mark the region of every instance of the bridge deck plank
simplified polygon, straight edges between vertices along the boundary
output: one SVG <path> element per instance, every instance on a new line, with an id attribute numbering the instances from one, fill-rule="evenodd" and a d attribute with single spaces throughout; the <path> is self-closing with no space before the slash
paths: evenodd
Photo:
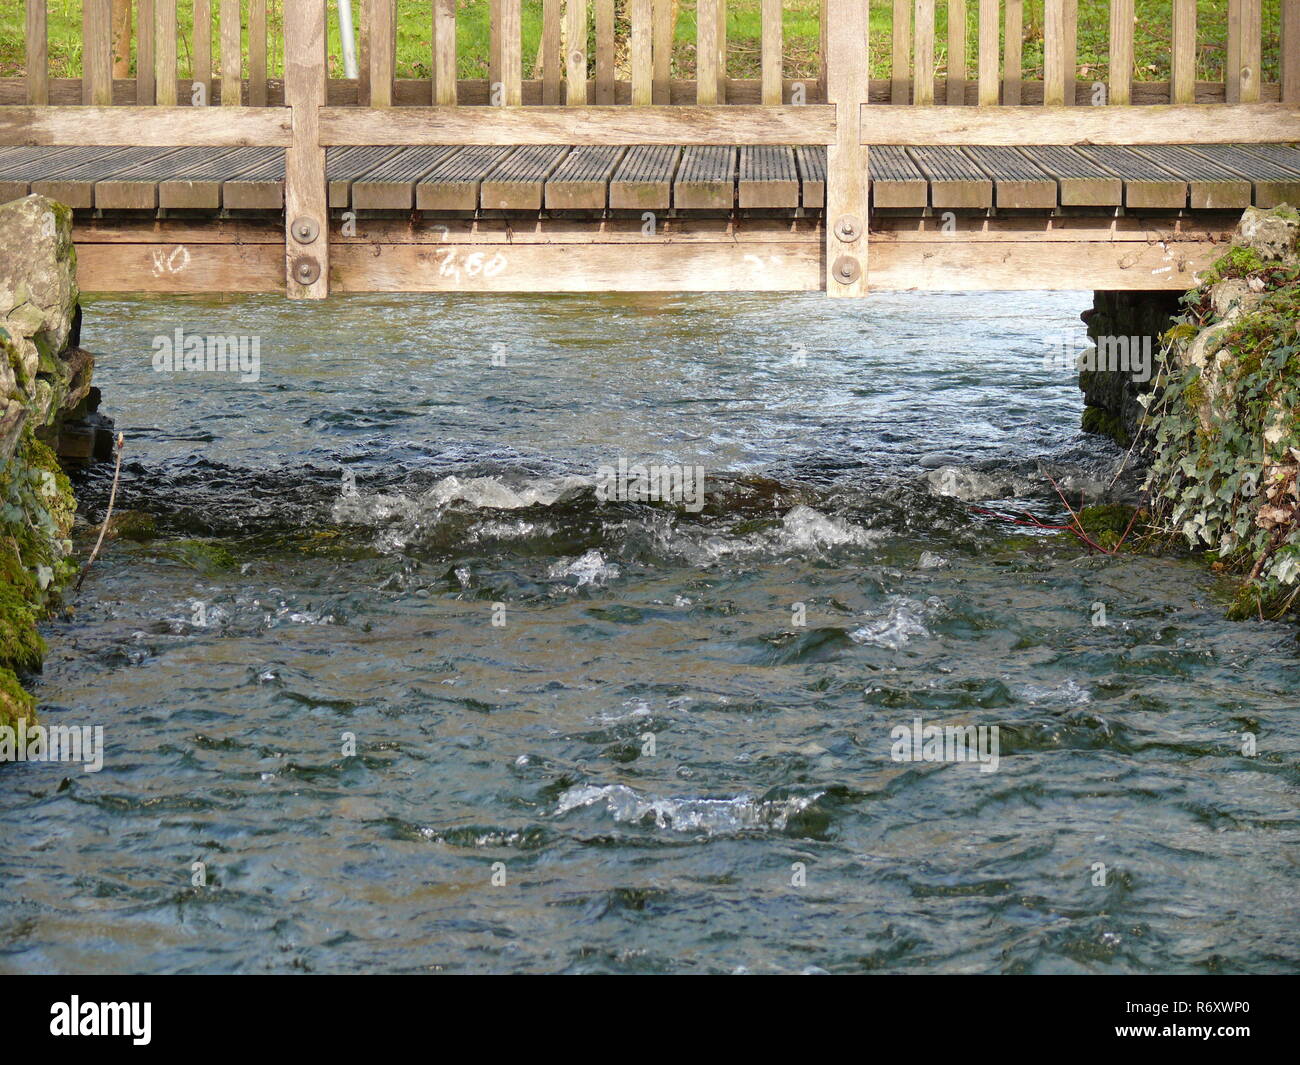
<path id="1" fill-rule="evenodd" d="M 1070 147 L 1056 146 L 1026 146 L 1015 149 L 1055 179 L 1058 187 L 1059 203 L 1061 207 L 1117 207 L 1123 204 L 1123 183 L 1121 179 L 1089 157 Z"/>
<path id="2" fill-rule="evenodd" d="M 738 148 L 714 145 L 691 145 L 683 149 L 682 158 L 673 183 L 673 207 L 683 210 L 717 210 L 730 211 L 734 206 Z"/>
<path id="3" fill-rule="evenodd" d="M 1056 181 L 1033 162 L 1012 147 L 1000 146 L 967 146 L 962 149 L 993 182 L 994 204 L 1001 209 L 1054 209 L 1058 204 L 1058 190 Z"/>
<path id="4" fill-rule="evenodd" d="M 496 164 L 516 150 L 513 146 L 480 146 L 465 147 L 446 157 L 416 183 L 416 207 L 420 210 L 471 213 L 478 209 L 480 187 L 484 178 Z"/>
<path id="5" fill-rule="evenodd" d="M 1283 203 L 1293 204 L 1300 203 L 1300 151 L 1281 145 L 1259 145 L 1259 152 L 1243 145 L 1207 145 L 1195 145 L 1193 150 L 1218 164 L 1249 178 L 1253 185 L 1255 207 L 1271 208 Z M 1292 166 L 1285 165 L 1288 160 L 1293 162 Z"/>
<path id="6" fill-rule="evenodd" d="M 1187 180 L 1179 178 L 1128 147 L 1104 145 L 1085 145 L 1076 149 L 1122 180 L 1124 184 L 1124 204 L 1126 208 L 1178 209 L 1187 207 L 1189 192 Z"/>
<path id="7" fill-rule="evenodd" d="M 456 149 L 450 146 L 401 147 L 395 153 L 379 161 L 353 179 L 350 192 L 351 206 L 358 210 L 410 210 L 414 207 L 417 183 L 455 153 Z"/>
<path id="8" fill-rule="evenodd" d="M 737 190 L 739 208 L 744 209 L 770 209 L 793 210 L 800 206 L 800 181 L 794 153 L 791 147 L 769 146 L 746 146 L 740 148 L 738 181 Z"/>
<path id="9" fill-rule="evenodd" d="M 353 184 L 374 168 L 402 150 L 399 146 L 329 146 L 326 151 L 326 176 L 328 188 L 328 204 L 331 209 L 344 209 L 351 206 L 351 189 Z"/>
<path id="10" fill-rule="evenodd" d="M 547 210 L 578 210 L 603 212 L 608 205 L 611 179 L 628 149 L 623 146 L 577 146 L 546 179 L 544 193 L 544 205 Z"/>
<path id="11" fill-rule="evenodd" d="M 824 146 L 800 146 L 795 148 L 795 156 L 798 167 L 801 186 L 801 205 L 806 210 L 822 210 L 825 204 L 826 168 L 826 150 Z"/>
<path id="12" fill-rule="evenodd" d="M 672 207 L 672 183 L 681 159 L 682 148 L 660 145 L 631 146 L 611 178 L 609 192 L 609 205 L 612 210 L 627 210 L 641 212 L 666 212 Z"/>
<path id="13" fill-rule="evenodd" d="M 922 146 L 908 149 L 908 154 L 930 183 L 930 205 L 936 209 L 990 208 L 993 204 L 993 181 L 961 148 L 952 146 Z"/>
<path id="14" fill-rule="evenodd" d="M 128 169 L 148 159 L 168 155 L 178 149 L 122 147 L 101 155 L 91 152 L 84 159 L 65 158 L 31 181 L 30 192 L 43 195 L 75 209 L 88 209 L 94 206 L 94 187 L 98 181 L 122 169 Z"/>
<path id="15" fill-rule="evenodd" d="M 536 212 L 542 210 L 546 182 L 574 148 L 560 145 L 524 145 L 499 161 L 483 179 L 480 188 L 480 205 L 484 211 L 523 211 Z"/>
<path id="16" fill-rule="evenodd" d="M 870 148 L 868 167 L 873 206 L 884 209 L 923 209 L 929 205 L 929 185 L 926 177 L 903 148 L 893 146 L 879 146 Z"/>

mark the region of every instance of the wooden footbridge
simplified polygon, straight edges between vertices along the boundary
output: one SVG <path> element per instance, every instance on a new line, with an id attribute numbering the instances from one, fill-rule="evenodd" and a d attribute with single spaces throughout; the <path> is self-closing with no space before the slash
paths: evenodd
<path id="1" fill-rule="evenodd" d="M 892 11 L 890 39 L 869 33 L 868 0 L 822 0 L 815 74 L 791 78 L 783 48 L 783 0 L 761 0 L 758 77 L 733 78 L 726 0 L 694 0 L 694 46 L 674 49 L 678 4 L 663 0 L 491 0 L 487 78 L 461 78 L 459 52 L 467 28 L 454 0 L 421 5 L 429 78 L 397 78 L 395 0 L 361 0 L 363 56 L 358 78 L 334 77 L 325 45 L 331 8 L 324 0 L 283 0 L 281 23 L 261 0 L 193 0 L 193 20 L 178 20 L 178 0 L 135 0 L 133 22 L 115 22 L 113 0 L 83 0 L 81 77 L 49 78 L 47 4 L 26 0 L 26 77 L 0 79 L 0 202 L 34 191 L 72 206 L 83 290 L 189 293 L 284 291 L 293 299 L 376 291 L 817 291 L 857 297 L 873 289 L 1185 289 L 1220 252 L 1243 207 L 1300 203 L 1300 2 L 1280 0 L 1267 22 L 1261 0 L 1227 0 L 1227 40 L 1202 40 L 1195 0 L 1173 0 L 1168 81 L 1136 80 L 1133 37 L 1145 0 L 1109 0 L 1108 69 L 1079 70 L 1077 0 L 947 0 L 939 26 L 935 0 L 870 0 Z M 1041 72 L 1026 65 L 1025 8 L 1042 10 Z M 540 25 L 537 63 L 524 59 L 524 10 Z M 869 78 L 870 49 L 892 51 L 890 79 Z M 1222 81 L 1197 80 L 1200 57 L 1224 55 Z"/>

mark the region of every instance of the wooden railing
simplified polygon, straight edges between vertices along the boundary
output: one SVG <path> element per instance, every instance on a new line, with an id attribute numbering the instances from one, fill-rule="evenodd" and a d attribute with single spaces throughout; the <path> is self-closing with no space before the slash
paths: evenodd
<path id="1" fill-rule="evenodd" d="M 820 0 L 821 41 L 810 73 L 792 77 L 786 68 L 783 0 L 747 0 L 759 17 L 757 77 L 736 77 L 736 51 L 728 48 L 729 0 L 685 0 L 675 22 L 672 0 L 529 0 L 526 8 L 538 46 L 535 54 L 523 54 L 524 0 L 484 0 L 492 7 L 487 77 L 458 77 L 467 30 L 458 24 L 458 0 L 431 0 L 421 5 L 418 37 L 431 43 L 421 62 L 429 77 L 400 76 L 396 52 L 396 0 L 357 0 L 361 57 L 359 78 L 327 77 L 327 100 L 332 106 L 739 105 L 825 102 L 827 0 Z M 1079 71 L 1080 0 L 870 0 L 871 10 L 889 16 L 888 52 L 890 76 L 869 81 L 869 101 L 913 105 L 1007 106 L 1300 101 L 1300 0 L 1277 0 L 1266 23 L 1263 0 L 1217 0 L 1226 13 L 1227 40 L 1208 39 L 1195 0 L 1173 0 L 1167 76 L 1153 82 L 1135 76 L 1135 20 L 1166 10 L 1168 4 L 1134 0 L 1081 0 L 1090 18 L 1109 10 L 1104 68 Z M 50 78 L 46 0 L 26 0 L 26 77 L 0 79 L 0 104 L 282 106 L 284 102 L 282 27 L 286 10 L 305 0 L 136 0 L 125 5 L 132 18 L 115 19 L 124 0 L 83 0 L 80 77 Z M 1222 57 L 1218 80 L 1197 79 L 1201 53 Z M 694 26 L 694 41 L 679 41 L 679 28 Z M 1026 76 L 1027 37 L 1035 63 Z M 1277 74 L 1265 81 L 1264 57 Z"/>
<path id="2" fill-rule="evenodd" d="M 1107 78 L 1081 71 L 1077 61 L 1080 0 L 1042 0 L 1042 78 L 1026 80 L 1025 0 L 948 0 L 941 28 L 935 0 L 870 0 L 891 10 L 892 75 L 871 81 L 867 0 L 820 0 L 820 42 L 812 76 L 787 79 L 782 0 L 760 0 L 759 77 L 730 78 L 727 0 L 694 0 L 694 49 L 675 50 L 671 0 L 622 0 L 627 30 L 621 34 L 614 0 L 540 0 L 540 77 L 525 78 L 523 0 L 492 0 L 487 78 L 461 79 L 456 2 L 439 0 L 420 5 L 429 44 L 427 77 L 398 77 L 394 0 L 365 0 L 362 76 L 354 80 L 330 76 L 326 0 L 193 0 L 187 76 L 183 78 L 178 47 L 178 0 L 136 0 L 134 32 L 114 27 L 113 0 L 84 0 L 80 78 L 49 78 L 46 3 L 27 0 L 25 78 L 0 80 L 0 144 L 272 145 L 286 147 L 286 250 L 289 295 L 320 298 L 328 291 L 329 243 L 324 148 L 335 145 L 464 144 L 687 144 L 826 145 L 825 286 L 831 295 L 862 295 L 867 283 L 868 144 L 1042 144 L 1300 140 L 1300 0 L 1281 0 L 1278 24 L 1264 25 L 1262 0 L 1229 0 L 1223 81 L 1197 81 L 1197 4 L 1174 0 L 1168 81 L 1135 80 L 1134 27 L 1143 0 L 1110 0 Z M 1265 52 L 1279 56 L 1277 81 L 1261 76 Z M 115 59 L 130 55 L 134 76 L 114 77 Z M 277 14 L 283 31 L 268 32 Z"/>

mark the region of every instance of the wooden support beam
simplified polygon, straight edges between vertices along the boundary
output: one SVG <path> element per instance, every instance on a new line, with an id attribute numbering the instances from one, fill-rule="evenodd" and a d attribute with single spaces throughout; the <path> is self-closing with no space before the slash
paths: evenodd
<path id="1" fill-rule="evenodd" d="M 319 115 L 326 98 L 326 7 L 324 3 L 294 3 L 285 6 L 285 80 L 286 100 L 292 110 L 292 141 L 285 155 L 286 285 L 288 297 L 320 299 L 328 295 L 330 282 L 329 223 L 325 153 L 319 137 Z M 372 48 L 390 40 L 388 34 L 372 35 Z"/>
<path id="2" fill-rule="evenodd" d="M 112 102 L 112 0 L 82 0 L 82 69 L 83 103 L 90 106 L 110 106 Z"/>
<path id="3" fill-rule="evenodd" d="M 867 5 L 859 0 L 828 0 L 827 96 L 836 113 L 835 138 L 828 146 L 826 171 L 825 288 L 830 297 L 861 297 L 868 290 L 868 152 L 862 145 L 864 109 L 869 98 L 869 70 Z M 890 107 L 873 109 L 872 116 L 882 111 L 898 116 L 912 113 Z"/>
<path id="4" fill-rule="evenodd" d="M 221 106 L 243 106 L 243 101 L 241 4 L 239 0 L 220 0 L 220 20 Z"/>
<path id="5" fill-rule="evenodd" d="M 937 107 L 904 111 L 872 107 L 869 118 L 870 143 L 900 145 L 1065 145 L 1088 144 L 1130 145 L 1151 143 L 1153 130 L 1159 130 L 1161 140 L 1167 143 L 1268 143 L 1300 140 L 1300 106 L 1286 104 L 1210 105 L 1157 105 L 1123 108 L 1083 108 L 1052 110 L 1004 107 L 974 108 Z"/>
<path id="6" fill-rule="evenodd" d="M 581 144 L 728 144 L 781 145 L 830 144 L 835 138 L 835 107 L 824 105 L 765 107 L 758 105 L 699 107 L 675 105 L 662 107 L 525 107 L 506 109 L 400 107 L 381 114 L 347 106 L 321 109 L 321 143 L 336 145 L 460 144 L 464 145 Z"/>
<path id="7" fill-rule="evenodd" d="M 48 33 L 46 0 L 26 0 L 25 42 L 26 82 L 26 100 L 29 105 L 40 106 L 48 103 Z"/>
<path id="8" fill-rule="evenodd" d="M 433 103 L 439 106 L 457 106 L 457 72 L 456 7 L 456 0 L 433 0 Z M 557 64 L 556 77 L 559 76 L 559 51 L 557 42 L 555 58 Z"/>
<path id="9" fill-rule="evenodd" d="M 570 107 L 587 105 L 587 45 L 588 11 L 587 0 L 566 0 L 566 25 L 567 45 L 566 68 L 566 104 Z"/>
<path id="10" fill-rule="evenodd" d="M 1172 33 L 1171 82 L 1171 102 L 1177 104 L 1190 104 L 1195 102 L 1196 72 L 1197 0 L 1174 0 Z"/>
<path id="11" fill-rule="evenodd" d="M 155 16 L 154 46 L 155 62 L 155 99 L 159 106 L 174 107 L 178 104 L 177 73 L 177 0 L 154 0 Z M 147 143 L 142 140 L 135 143 Z"/>

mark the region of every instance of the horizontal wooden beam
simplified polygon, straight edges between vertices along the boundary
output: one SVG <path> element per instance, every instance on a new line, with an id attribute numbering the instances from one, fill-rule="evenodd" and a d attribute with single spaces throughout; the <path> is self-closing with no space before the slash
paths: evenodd
<path id="1" fill-rule="evenodd" d="M 1057 108 L 989 107 L 863 108 L 862 126 L 864 143 L 876 145 L 1035 145 L 1274 142 L 1300 140 L 1300 107 L 1290 104 L 1208 105 L 1158 105 L 1135 107 L 1067 107 Z"/>
<path id="2" fill-rule="evenodd" d="M 806 145 L 827 144 L 834 140 L 835 107 L 824 105 L 797 106 L 722 106 L 700 107 L 662 106 L 513 107 L 509 108 L 417 107 L 386 110 L 382 113 L 353 108 L 324 108 L 320 116 L 321 142 L 331 145 L 452 145 L 562 144 L 573 145 L 646 144 L 686 145 L 691 144 Z"/>
<path id="3" fill-rule="evenodd" d="M 625 243 L 588 244 L 578 253 L 572 243 L 541 243 L 470 247 L 462 244 L 340 243 L 331 248 L 331 292 L 542 292 L 817 291 L 823 287 L 824 253 L 821 241 L 799 239 L 756 243 L 648 244 L 632 255 Z M 1217 240 L 1145 241 L 1024 240 L 999 247 L 997 242 L 932 239 L 884 240 L 872 238 L 873 290 L 978 291 L 1054 290 L 1185 291 L 1222 254 L 1224 245 Z M 284 291 L 284 250 L 278 244 L 78 243 L 78 275 L 84 293 L 188 293 Z"/>
<path id="4" fill-rule="evenodd" d="M 251 107 L 200 108 L 183 107 L 0 107 L 0 145 L 213 146 L 287 146 L 291 141 L 292 122 L 290 109 Z"/>

